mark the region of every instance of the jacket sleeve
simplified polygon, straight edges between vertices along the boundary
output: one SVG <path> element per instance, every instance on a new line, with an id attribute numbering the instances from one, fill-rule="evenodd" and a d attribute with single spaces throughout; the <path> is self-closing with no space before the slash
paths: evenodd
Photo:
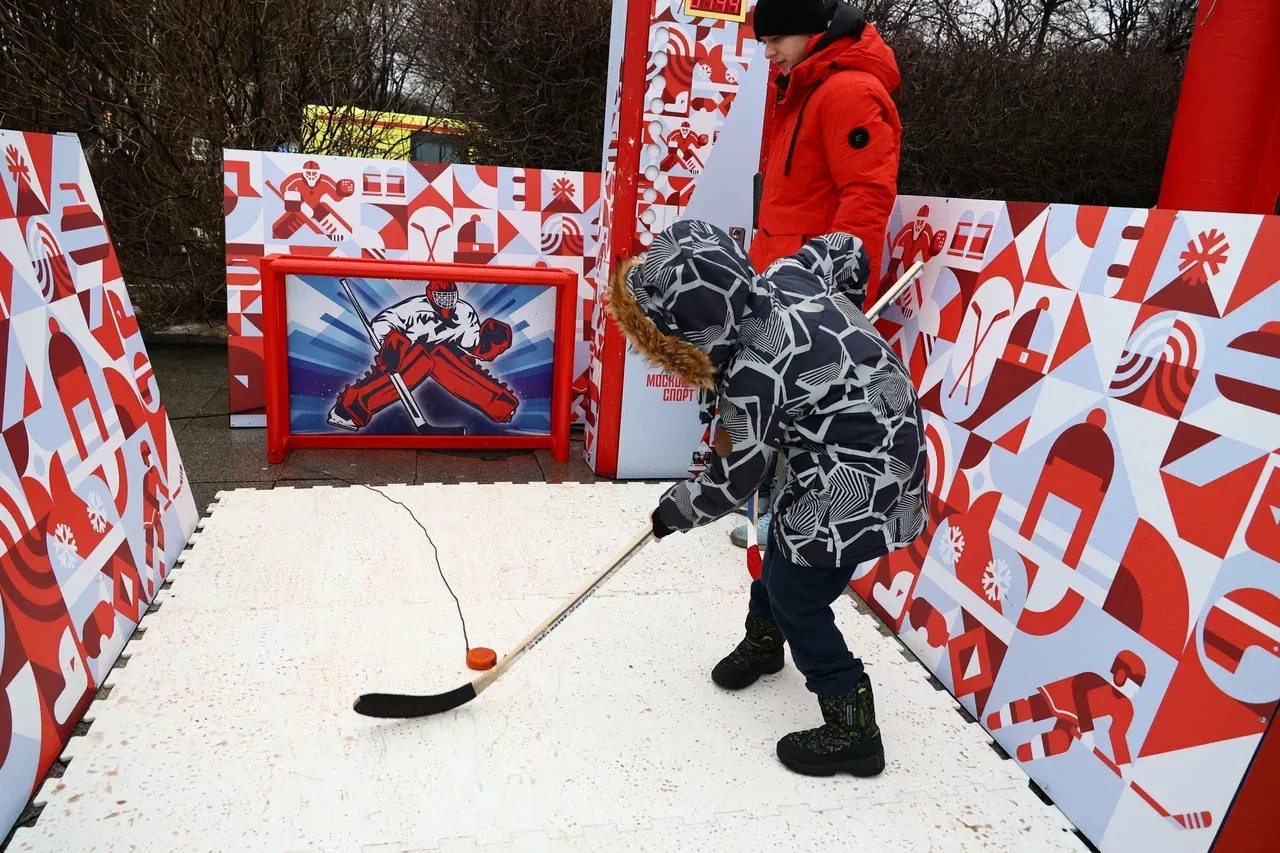
<path id="1" fill-rule="evenodd" d="M 880 249 L 896 197 L 900 154 L 900 133 L 897 129 L 896 110 L 885 93 L 855 74 L 835 76 L 827 85 L 820 119 L 824 150 L 833 180 L 839 190 L 839 200 L 831 231 L 850 233 L 858 237 L 873 255 Z"/>
<path id="2" fill-rule="evenodd" d="M 745 503 L 774 471 L 776 454 L 788 421 L 787 412 L 776 402 L 783 396 L 775 393 L 778 381 L 761 360 L 744 359 L 740 355 L 726 376 L 719 402 L 720 418 L 717 429 L 724 429 L 733 443 L 727 455 L 713 454 L 711 464 L 695 479 L 676 484 L 662 496 L 657 510 L 659 519 L 670 529 L 684 531 L 714 521 Z"/>

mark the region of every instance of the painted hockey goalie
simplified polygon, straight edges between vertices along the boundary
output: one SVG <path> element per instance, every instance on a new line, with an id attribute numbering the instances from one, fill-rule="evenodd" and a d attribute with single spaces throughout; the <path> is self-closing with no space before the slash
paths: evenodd
<path id="1" fill-rule="evenodd" d="M 471 406 L 496 423 L 510 423 L 520 403 L 509 388 L 481 367 L 479 361 L 492 361 L 512 346 L 511 326 L 491 317 L 481 322 L 473 306 L 460 299 L 456 283 L 447 281 L 430 282 L 425 293 L 392 305 L 373 318 L 371 324 L 378 351 L 373 365 L 361 379 L 342 390 L 328 416 L 329 424 L 355 432 L 365 427 L 378 412 L 400 399 L 391 376 L 397 373 L 411 393 L 429 377 L 453 396 Z"/>
<path id="2" fill-rule="evenodd" d="M 277 193 L 284 202 L 284 212 L 272 225 L 272 235 L 275 240 L 287 240 L 304 227 L 337 242 L 344 240 L 353 233 L 351 227 L 338 213 L 334 205 L 353 195 L 355 191 L 354 181 L 348 178 L 336 181 L 323 173 L 317 160 L 307 160 L 301 172 L 289 175 L 282 183 Z M 326 202 L 326 198 L 333 200 L 334 206 Z"/>

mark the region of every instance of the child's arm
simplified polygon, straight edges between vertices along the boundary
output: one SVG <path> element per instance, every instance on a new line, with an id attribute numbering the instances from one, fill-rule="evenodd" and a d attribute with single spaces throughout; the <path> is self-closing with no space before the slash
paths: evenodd
<path id="1" fill-rule="evenodd" d="M 860 310 L 864 310 L 864 304 L 871 272 L 869 255 L 860 239 L 848 233 L 834 231 L 829 234 L 810 239 L 790 260 L 823 280 L 829 293 L 844 295 Z"/>
<path id="2" fill-rule="evenodd" d="M 678 483 L 664 494 L 654 515 L 655 529 L 661 535 L 667 530 L 686 530 L 709 523 L 742 505 L 774 471 L 775 456 L 787 422 L 787 412 L 775 402 L 775 390 L 778 380 L 765 366 L 765 361 L 751 362 L 740 358 L 726 377 L 720 405 L 720 422 L 717 428 L 716 452 L 706 470 L 694 480 Z"/>

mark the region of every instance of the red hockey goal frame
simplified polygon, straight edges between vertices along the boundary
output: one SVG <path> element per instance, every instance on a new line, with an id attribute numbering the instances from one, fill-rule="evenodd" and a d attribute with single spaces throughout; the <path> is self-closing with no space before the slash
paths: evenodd
<path id="1" fill-rule="evenodd" d="M 578 279 L 573 271 L 562 269 L 365 259 L 302 257 L 276 254 L 264 258 L 261 265 L 268 462 L 275 464 L 284 462 L 290 448 L 353 448 L 552 449 L 556 462 L 568 462 L 574 356 L 574 319 Z M 303 435 L 290 432 L 286 282 L 289 275 L 345 276 L 399 280 L 443 280 L 505 285 L 527 285 L 556 288 L 550 431 L 542 435 Z"/>

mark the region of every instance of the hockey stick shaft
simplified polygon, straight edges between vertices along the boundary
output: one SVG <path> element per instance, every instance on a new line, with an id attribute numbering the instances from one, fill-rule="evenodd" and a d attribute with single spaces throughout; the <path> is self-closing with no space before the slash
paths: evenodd
<path id="1" fill-rule="evenodd" d="M 399 372 L 388 371 L 389 378 L 415 426 L 419 428 L 426 426 L 426 421 Z M 366 330 L 368 337 L 376 355 L 378 351 L 378 345 L 377 338 L 371 323 L 355 295 L 353 290 L 346 278 L 339 278 L 340 283 Z"/>
<path id="2" fill-rule="evenodd" d="M 364 311 L 347 279 L 341 277 L 339 281 L 365 329 L 371 344 L 376 352 L 378 348 L 377 338 L 370 321 Z"/>
<path id="3" fill-rule="evenodd" d="M 917 261 L 895 283 L 875 304 L 865 315 L 870 319 L 875 319 L 884 309 L 889 304 L 897 298 L 901 293 L 920 273 L 925 265 L 922 261 Z"/>
<path id="4" fill-rule="evenodd" d="M 597 574 L 583 585 L 565 604 L 532 631 L 513 651 L 509 653 L 491 670 L 474 681 L 477 694 L 499 678 L 519 657 L 532 648 L 553 631 L 575 610 L 591 596 L 604 582 L 621 568 L 652 536 L 652 527 L 650 523 Z"/>
<path id="5" fill-rule="evenodd" d="M 568 601 L 529 634 L 491 670 L 478 678 L 446 693 L 430 695 L 386 694 L 365 694 L 355 701 L 354 710 L 365 716 L 384 718 L 405 718 L 427 716 L 445 712 L 468 702 L 499 678 L 522 654 L 535 646 L 558 626 L 636 553 L 652 537 L 652 525 L 648 525 L 598 573 L 581 587 Z"/>

